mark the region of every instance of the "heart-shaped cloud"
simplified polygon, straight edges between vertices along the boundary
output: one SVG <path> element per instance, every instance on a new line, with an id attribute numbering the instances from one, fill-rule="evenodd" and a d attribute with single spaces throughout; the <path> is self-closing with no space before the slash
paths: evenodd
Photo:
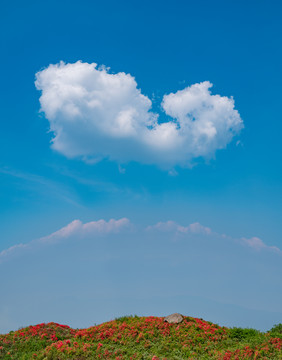
<path id="1" fill-rule="evenodd" d="M 52 147 L 67 157 L 80 157 L 87 161 L 98 161 L 105 158 L 122 163 L 133 161 L 149 164 L 154 164 L 167 169 L 177 166 L 190 166 L 192 160 L 199 157 L 208 158 L 213 157 L 217 149 L 223 149 L 243 127 L 243 123 L 237 110 L 234 109 L 234 99 L 217 95 L 212 95 L 210 91 L 212 84 L 207 81 L 189 86 L 182 90 L 164 96 L 161 105 L 163 110 L 167 117 L 165 122 L 159 122 L 159 115 L 151 111 L 152 101 L 141 93 L 134 78 L 129 74 L 121 73 L 111 74 L 107 68 L 103 67 L 98 68 L 96 63 L 89 64 L 79 61 L 72 64 L 61 63 L 49 66 L 36 74 L 36 88 L 42 91 L 40 99 L 41 108 L 50 124 L 50 129 L 53 133 Z"/>

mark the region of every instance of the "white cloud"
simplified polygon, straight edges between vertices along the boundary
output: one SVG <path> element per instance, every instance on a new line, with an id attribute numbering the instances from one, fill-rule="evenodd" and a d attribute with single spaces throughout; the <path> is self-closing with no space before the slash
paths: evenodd
<path id="1" fill-rule="evenodd" d="M 204 226 L 197 222 L 195 223 L 193 223 L 188 226 L 188 231 L 192 233 L 196 233 L 210 235 L 212 232 L 210 228 Z"/>
<path id="2" fill-rule="evenodd" d="M 25 249 L 28 247 L 28 244 L 24 244 L 20 243 L 21 244 L 17 244 L 10 247 L 1 251 L 0 254 L 0 261 L 1 263 L 1 259 L 5 258 L 7 256 L 20 250 Z"/>
<path id="3" fill-rule="evenodd" d="M 177 130 L 179 137 L 183 143 L 183 150 L 186 154 L 186 158 L 202 156 L 204 157 L 212 155 L 218 149 L 223 149 L 232 140 L 233 136 L 241 130 L 243 124 L 238 111 L 234 109 L 234 99 L 211 94 L 209 89 L 213 86 L 210 82 L 206 81 L 201 83 L 193 85 L 175 93 L 164 96 L 162 104 L 166 114 L 176 119 L 179 129 Z"/>
<path id="4" fill-rule="evenodd" d="M 156 231 L 167 232 L 171 232 L 187 234 L 187 233 L 196 234 L 203 234 L 208 235 L 212 234 L 212 232 L 210 228 L 204 226 L 197 222 L 191 224 L 187 226 L 182 226 L 177 223 L 173 221 L 168 221 L 166 222 L 159 222 L 156 224 L 152 226 L 147 226 L 147 231 L 158 230 Z"/>
<path id="5" fill-rule="evenodd" d="M 92 221 L 84 224 L 79 220 L 75 220 L 70 223 L 66 226 L 55 232 L 45 237 L 39 239 L 38 241 L 46 243 L 47 242 L 56 242 L 62 239 L 68 238 L 75 235 L 82 237 L 89 235 L 102 234 L 116 233 L 120 231 L 130 227 L 130 222 L 127 218 L 123 218 L 118 220 L 112 219 L 108 221 L 108 222 L 102 219 L 97 221 Z"/>
<path id="6" fill-rule="evenodd" d="M 246 245 L 251 248 L 257 251 L 263 250 L 267 250 L 282 254 L 282 251 L 278 247 L 274 246 L 270 246 L 264 243 L 261 239 L 257 237 L 236 239 L 226 235 L 227 234 L 220 234 L 213 231 L 208 227 L 206 227 L 197 222 L 191 224 L 187 226 L 183 226 L 173 221 L 170 220 L 165 222 L 159 222 L 154 225 L 146 227 L 146 231 L 157 231 L 167 233 L 172 233 L 177 235 L 182 234 L 197 234 L 209 236 L 217 237 L 235 242 Z"/>
<path id="7" fill-rule="evenodd" d="M 51 65 L 36 74 L 36 88 L 42 91 L 40 99 L 41 108 L 50 124 L 50 129 L 54 135 L 52 142 L 53 148 L 68 157 L 80 157 L 87 161 L 98 161 L 105 158 L 123 163 L 130 161 L 136 161 L 147 164 L 156 164 L 161 167 L 170 168 L 177 165 L 188 166 L 194 158 L 201 157 L 208 158 L 213 156 L 216 150 L 224 148 L 243 127 L 243 123 L 238 112 L 234 107 L 234 99 L 210 94 L 212 84 L 206 81 L 186 88 L 173 94 L 165 95 L 162 102 L 162 108 L 168 117 L 167 122 L 159 123 L 157 114 L 150 111 L 152 103 L 150 99 L 141 93 L 134 78 L 129 74 L 122 73 L 112 74 L 105 67 L 97 69 L 97 65 L 79 62 L 72 64 L 59 63 L 55 65 Z"/>
<path id="8" fill-rule="evenodd" d="M 277 252 L 281 252 L 281 250 L 275 246 L 269 246 L 264 243 L 260 238 L 256 237 L 251 237 L 253 238 L 241 238 L 241 241 L 245 244 L 254 249 L 258 251 L 264 249 L 272 250 L 273 251 Z"/>

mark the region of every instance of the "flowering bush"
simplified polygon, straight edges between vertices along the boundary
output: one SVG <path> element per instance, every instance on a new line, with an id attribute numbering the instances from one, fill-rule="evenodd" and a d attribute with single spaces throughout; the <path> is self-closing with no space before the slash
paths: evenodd
<path id="1" fill-rule="evenodd" d="M 196 318 L 187 317 L 179 324 L 169 324 L 160 317 L 136 317 L 125 317 L 85 329 L 74 330 L 67 326 L 54 323 L 42 324 L 32 326 L 4 335 L 0 335 L 0 358 L 17 360 L 34 359 L 44 360 L 97 359 L 121 360 L 126 359 L 170 360 L 175 359 L 217 359 L 221 360 L 238 359 L 282 359 L 282 337 L 273 337 L 271 332 L 265 334 L 253 329 L 227 328 Z"/>

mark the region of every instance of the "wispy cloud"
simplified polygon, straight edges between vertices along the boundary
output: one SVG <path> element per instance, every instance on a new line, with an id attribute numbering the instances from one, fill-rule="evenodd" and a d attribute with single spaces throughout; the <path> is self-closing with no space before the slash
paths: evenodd
<path id="1" fill-rule="evenodd" d="M 48 195 L 64 201 L 78 207 L 82 207 L 77 201 L 71 192 L 67 188 L 65 184 L 63 185 L 60 183 L 39 175 L 21 171 L 5 167 L 0 167 L 0 174 L 16 178 L 22 180 L 26 184 L 26 188 L 30 191 L 39 193 L 44 196 Z"/>
<path id="2" fill-rule="evenodd" d="M 123 192 L 123 189 L 122 189 L 115 184 L 111 182 L 106 181 L 102 181 L 94 178 L 93 177 L 89 178 L 89 175 L 83 176 L 79 173 L 66 167 L 57 166 L 54 164 L 50 165 L 55 171 L 63 176 L 73 180 L 78 184 L 85 185 L 90 188 L 99 192 L 99 191 L 111 193 L 118 193 Z"/>

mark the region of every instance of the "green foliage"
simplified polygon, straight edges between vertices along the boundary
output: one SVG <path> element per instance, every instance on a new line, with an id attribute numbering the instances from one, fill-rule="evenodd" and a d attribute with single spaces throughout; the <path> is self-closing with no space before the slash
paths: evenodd
<path id="1" fill-rule="evenodd" d="M 126 315 L 121 317 L 115 318 L 115 321 L 123 323 L 124 322 L 128 323 L 130 320 L 134 318 L 136 319 L 140 318 L 136 315 Z"/>
<path id="2" fill-rule="evenodd" d="M 277 337 L 282 338 L 282 323 L 280 323 L 278 324 L 273 326 L 270 331 L 270 335 L 274 337 Z"/>
<path id="3" fill-rule="evenodd" d="M 67 326 L 53 323 L 30 326 L 5 335 L 0 335 L 0 360 L 27 360 L 33 359 L 42 360 L 86 360 L 90 359 L 127 360 L 206 360 L 215 359 L 219 360 L 252 359 L 270 360 L 282 359 L 282 341 L 277 334 L 281 334 L 282 324 L 274 326 L 271 331 L 265 334 L 253 329 L 234 328 L 230 329 L 197 318 L 187 317 L 179 324 L 169 324 L 160 317 L 140 317 L 136 316 L 125 316 L 103 324 L 93 326 L 87 329 L 72 329 Z"/>
<path id="4" fill-rule="evenodd" d="M 255 338 L 259 336 L 260 334 L 260 332 L 258 330 L 250 328 L 246 328 L 234 327 L 230 329 L 229 334 L 229 335 L 231 339 L 235 339 L 241 341 L 250 340 Z"/>

